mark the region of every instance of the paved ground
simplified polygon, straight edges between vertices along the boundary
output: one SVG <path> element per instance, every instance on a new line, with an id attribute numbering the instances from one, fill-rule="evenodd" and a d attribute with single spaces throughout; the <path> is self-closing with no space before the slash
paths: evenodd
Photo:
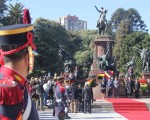
<path id="1" fill-rule="evenodd" d="M 137 99 L 133 99 L 140 102 L 149 103 L 150 103 L 150 98 L 141 98 Z"/>
<path id="2" fill-rule="evenodd" d="M 69 115 L 71 118 L 71 120 L 105 120 L 103 119 L 108 120 L 128 120 L 119 114 L 114 112 L 104 111 L 106 112 L 94 113 L 90 114 L 78 113 L 69 113 Z M 50 111 L 39 111 L 39 114 L 40 120 L 57 120 L 57 118 L 52 116 L 52 112 Z"/>
<path id="3" fill-rule="evenodd" d="M 71 118 L 71 120 L 127 120 L 126 118 L 117 113 L 113 111 L 104 111 L 96 112 L 94 110 L 92 114 L 76 113 L 69 113 L 69 115 Z M 53 116 L 52 115 L 52 109 L 48 109 L 45 111 L 39 111 L 39 114 L 40 120 L 57 120 L 57 118 Z M 147 103 L 150 103 L 150 98 L 141 98 L 137 99 L 133 99 L 135 100 Z M 101 100 L 99 100 L 97 101 L 95 102 L 107 102 L 109 101 Z"/>

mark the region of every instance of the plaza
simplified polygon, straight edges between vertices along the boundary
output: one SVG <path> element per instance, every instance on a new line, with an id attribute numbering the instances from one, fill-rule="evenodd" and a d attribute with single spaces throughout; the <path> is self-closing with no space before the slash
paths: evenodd
<path id="1" fill-rule="evenodd" d="M 140 98 L 138 99 L 132 99 L 136 101 L 142 102 L 146 105 L 148 114 L 146 115 L 144 114 L 145 112 L 140 111 L 140 107 L 138 112 L 133 110 L 133 112 L 131 107 L 131 111 L 125 111 L 123 112 L 129 115 L 129 119 L 127 116 L 128 115 L 124 116 L 123 115 L 116 112 L 115 111 L 113 107 L 114 106 L 110 104 L 112 103 L 104 99 L 102 99 L 94 101 L 92 109 L 92 113 L 90 114 L 86 113 L 88 114 L 80 113 L 69 113 L 69 115 L 71 118 L 71 120 L 138 120 L 136 119 L 141 120 L 147 119 L 146 120 L 150 118 L 150 98 Z M 38 111 L 40 120 L 57 120 L 57 117 L 52 116 L 52 109 L 45 109 L 45 111 Z M 119 98 L 117 99 L 121 99 L 123 98 Z M 98 106 L 93 106 L 96 105 Z"/>

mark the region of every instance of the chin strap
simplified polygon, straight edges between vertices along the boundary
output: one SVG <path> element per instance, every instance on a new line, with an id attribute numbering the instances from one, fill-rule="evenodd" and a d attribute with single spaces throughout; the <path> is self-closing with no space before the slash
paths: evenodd
<path id="1" fill-rule="evenodd" d="M 33 61 L 34 57 L 33 59 L 34 56 L 32 52 L 32 50 L 31 46 L 28 46 L 28 50 L 29 58 L 29 70 L 28 74 L 31 74 L 33 70 L 34 60 Z"/>

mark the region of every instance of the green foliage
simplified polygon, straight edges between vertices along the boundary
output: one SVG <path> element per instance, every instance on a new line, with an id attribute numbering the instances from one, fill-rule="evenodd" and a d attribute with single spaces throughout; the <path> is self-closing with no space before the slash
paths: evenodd
<path id="1" fill-rule="evenodd" d="M 87 50 L 85 51 L 77 51 L 75 55 L 76 63 L 79 65 L 83 65 L 84 62 L 88 67 L 87 63 L 88 64 L 90 65 L 89 61 L 90 62 L 89 58 L 90 59 L 91 58 L 91 54 L 93 54 L 89 51 Z"/>
<path id="2" fill-rule="evenodd" d="M 53 21 L 48 20 L 46 19 L 41 18 L 37 19 L 34 26 L 35 26 L 35 32 L 34 30 L 35 38 L 35 42 L 37 46 L 37 50 L 40 55 L 36 58 L 35 65 L 35 70 L 43 71 L 41 70 L 51 71 L 51 72 L 53 75 L 58 69 L 61 70 L 63 69 L 63 63 L 61 62 L 60 61 L 58 56 L 59 44 L 62 44 L 64 47 L 65 51 L 69 53 L 69 59 L 73 60 L 75 66 L 75 64 L 81 67 L 82 75 L 87 76 L 89 70 L 92 63 L 92 58 L 93 54 L 92 49 L 92 42 L 95 37 L 97 32 L 88 30 L 89 31 L 67 31 L 59 24 Z M 86 70 L 86 75 L 84 75 L 84 73 Z M 83 68 L 84 66 L 84 70 Z"/>
<path id="3" fill-rule="evenodd" d="M 9 25 L 15 24 L 22 23 L 22 15 L 23 11 L 22 11 L 24 6 L 20 3 L 15 3 L 15 5 L 9 4 L 11 5 L 6 5 L 8 4 L 7 1 L 11 2 L 12 1 L 19 1 L 17 0 L 0 0 L 0 26 Z"/>
<path id="4" fill-rule="evenodd" d="M 51 71 L 52 75 L 56 70 L 57 69 L 63 69 L 63 63 L 61 63 L 58 56 L 59 44 L 62 44 L 64 47 L 65 51 L 67 51 L 69 55 L 70 59 L 72 59 L 74 54 L 74 50 L 73 46 L 75 46 L 73 41 L 70 40 L 70 36 L 68 32 L 59 24 L 53 21 L 51 21 L 47 19 L 40 18 L 38 19 L 37 19 L 34 26 L 35 26 L 35 30 L 34 32 L 35 38 L 35 42 L 37 46 L 37 50 L 39 54 L 40 55 L 36 58 L 35 65 L 35 69 L 42 71 L 42 70 Z"/>
<path id="5" fill-rule="evenodd" d="M 118 29 L 120 24 L 122 20 L 126 20 L 130 21 L 131 29 L 131 31 L 147 31 L 146 27 L 147 27 L 144 22 L 141 18 L 141 17 L 137 10 L 133 8 L 131 8 L 127 10 L 126 10 L 122 8 L 118 8 L 112 15 L 110 22 L 109 20 L 109 25 L 111 25 L 111 28 L 114 30 L 112 30 L 113 32 L 117 30 Z"/>
<path id="6" fill-rule="evenodd" d="M 143 47 L 144 47 L 149 50 L 150 50 L 150 37 L 147 33 L 139 32 L 134 32 L 128 35 L 124 38 L 122 38 L 122 42 L 120 52 L 120 59 L 118 59 L 118 60 L 120 64 L 121 65 L 117 68 L 121 71 L 123 72 L 125 71 L 124 67 L 125 69 L 125 64 L 130 61 L 133 56 L 135 56 L 135 60 L 136 64 L 135 69 L 135 75 L 138 76 L 139 76 L 142 70 L 140 55 L 139 56 L 138 52 L 135 51 L 135 47 L 140 48 L 138 49 L 143 49 Z"/>
<path id="7" fill-rule="evenodd" d="M 111 20 L 109 24 L 111 23 L 111 28 L 113 28 L 112 32 L 116 32 L 115 39 L 115 44 L 113 50 L 113 54 L 116 64 L 117 70 L 122 71 L 120 72 L 125 72 L 125 64 L 130 61 L 133 55 L 135 55 L 136 63 L 135 75 L 138 76 L 140 76 L 141 70 L 141 61 L 138 53 L 136 52 L 135 51 L 134 47 L 141 49 L 145 48 L 150 49 L 149 47 L 150 43 L 149 38 L 150 36 L 145 32 L 143 31 L 147 31 L 146 29 L 146 25 L 145 25 L 143 20 L 141 20 L 141 17 L 137 10 L 133 9 L 133 8 L 126 10 L 120 8 L 116 10 L 116 11 L 112 16 Z M 135 31 L 139 31 L 140 32 L 135 32 Z"/>
<path id="8" fill-rule="evenodd" d="M 97 35 L 97 31 L 93 30 L 84 30 L 82 31 L 76 32 L 77 35 L 80 36 L 81 40 L 82 40 L 80 50 L 76 51 L 74 58 L 75 58 L 77 64 L 81 66 L 84 66 L 84 70 L 85 68 L 87 72 L 87 75 L 89 71 L 92 63 L 93 57 L 93 41 L 96 37 Z"/>
<path id="9" fill-rule="evenodd" d="M 22 23 L 23 9 L 24 7 L 25 6 L 20 3 L 15 3 L 15 5 L 10 4 L 8 7 L 8 11 L 7 18 L 9 20 L 9 24 L 12 24 L 10 25 L 14 24 L 18 24 Z"/>
<path id="10" fill-rule="evenodd" d="M 120 59 L 122 59 L 121 56 L 121 51 L 122 47 L 121 47 L 123 42 L 123 38 L 125 38 L 127 34 L 128 35 L 130 32 L 130 24 L 128 20 L 125 20 L 121 21 L 121 22 L 120 26 L 117 30 L 116 36 L 115 45 L 113 49 L 113 55 L 115 59 L 117 68 L 120 68 L 122 64 L 121 62 L 120 64 Z M 123 52 L 122 54 L 124 54 Z"/>
<path id="11" fill-rule="evenodd" d="M 148 85 L 146 84 L 142 84 L 140 85 L 140 89 L 142 92 L 146 92 L 148 89 Z"/>
<path id="12" fill-rule="evenodd" d="M 0 0 L 0 26 L 3 25 L 4 21 L 4 16 L 5 18 L 4 14 L 5 15 L 4 13 L 7 9 L 6 1 L 8 0 Z"/>

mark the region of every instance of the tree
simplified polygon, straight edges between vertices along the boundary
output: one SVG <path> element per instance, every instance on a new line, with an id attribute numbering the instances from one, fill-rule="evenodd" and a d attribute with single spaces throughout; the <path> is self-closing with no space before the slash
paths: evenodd
<path id="1" fill-rule="evenodd" d="M 82 41 L 81 45 L 80 50 L 76 51 L 74 58 L 75 58 L 76 62 L 79 66 L 82 66 L 83 70 L 84 68 L 83 72 L 86 68 L 86 74 L 85 76 L 87 76 L 90 69 L 91 65 L 93 61 L 93 41 L 96 37 L 97 35 L 97 31 L 93 30 L 81 30 L 83 31 L 78 31 L 77 33 L 79 37 L 80 35 L 80 37 Z"/>
<path id="2" fill-rule="evenodd" d="M 38 19 L 37 19 L 34 26 L 35 26 L 35 32 L 34 30 L 35 38 L 35 42 L 37 46 L 38 49 L 37 50 L 40 55 L 37 58 L 35 62 L 35 69 L 39 70 L 43 71 L 41 70 L 51 71 L 52 75 L 57 69 L 63 69 L 63 64 L 60 60 L 58 56 L 58 52 L 60 48 L 59 49 L 59 44 L 63 45 L 66 52 L 68 52 L 70 60 L 71 58 L 72 60 L 74 53 L 74 47 L 73 49 L 74 44 L 73 41 L 70 40 L 70 36 L 68 32 L 59 24 L 53 21 L 48 20 L 46 19 L 40 18 Z"/>
<path id="3" fill-rule="evenodd" d="M 137 10 L 133 8 L 131 8 L 127 10 L 126 10 L 122 8 L 118 8 L 113 14 L 110 21 L 109 20 L 109 25 L 111 25 L 112 31 L 115 32 L 118 28 L 122 20 L 126 20 L 130 21 L 131 27 L 131 31 L 147 31 L 146 27 L 147 27 L 144 22 L 141 18 L 141 17 Z"/>
<path id="4" fill-rule="evenodd" d="M 113 55 L 116 63 L 116 67 L 120 69 L 120 68 L 122 65 L 120 62 L 121 56 L 120 52 L 121 52 L 123 40 L 131 31 L 130 21 L 126 20 L 122 20 L 120 25 L 117 30 L 116 35 L 115 44 L 113 50 Z"/>
<path id="5" fill-rule="evenodd" d="M 125 71 L 124 67 L 127 62 L 130 61 L 133 56 L 135 56 L 136 65 L 135 72 L 136 76 L 142 75 L 141 74 L 142 69 L 141 64 L 141 60 L 139 54 L 135 51 L 135 47 L 139 48 L 140 49 L 147 48 L 145 49 L 150 50 L 150 35 L 148 33 L 138 32 L 134 32 L 128 35 L 124 38 L 123 37 L 122 44 L 120 52 L 120 59 L 118 60 L 121 65 L 119 69 L 122 71 Z"/>
<path id="6" fill-rule="evenodd" d="M 4 14 L 4 13 L 7 9 L 7 5 L 5 4 L 7 0 L 0 0 L 0 26 L 3 25 L 5 15 Z"/>
<path id="7" fill-rule="evenodd" d="M 10 4 L 8 7 L 8 10 L 7 19 L 9 19 L 9 24 L 17 24 L 22 23 L 23 10 L 24 6 L 24 5 L 21 4 L 21 3 L 17 3 L 14 5 Z"/>

